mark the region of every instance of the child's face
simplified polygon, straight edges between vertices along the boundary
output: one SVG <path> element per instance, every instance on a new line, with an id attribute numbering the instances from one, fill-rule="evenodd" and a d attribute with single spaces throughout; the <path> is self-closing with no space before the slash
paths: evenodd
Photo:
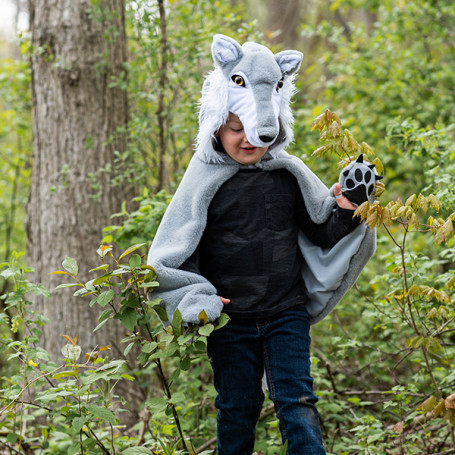
<path id="1" fill-rule="evenodd" d="M 226 124 L 219 130 L 218 135 L 227 154 L 233 159 L 239 163 L 245 165 L 254 164 L 262 158 L 269 147 L 254 147 L 249 143 L 244 131 L 243 126 L 239 118 L 235 114 L 230 113 Z"/>

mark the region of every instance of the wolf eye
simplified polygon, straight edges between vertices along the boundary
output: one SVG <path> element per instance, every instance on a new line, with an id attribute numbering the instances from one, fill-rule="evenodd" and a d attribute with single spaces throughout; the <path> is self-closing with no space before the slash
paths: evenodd
<path id="1" fill-rule="evenodd" d="M 242 76 L 238 75 L 233 75 L 231 79 L 235 84 L 240 86 L 245 87 L 245 82 Z"/>
<path id="2" fill-rule="evenodd" d="M 277 92 L 283 87 L 284 83 L 283 78 L 279 80 L 276 87 Z"/>

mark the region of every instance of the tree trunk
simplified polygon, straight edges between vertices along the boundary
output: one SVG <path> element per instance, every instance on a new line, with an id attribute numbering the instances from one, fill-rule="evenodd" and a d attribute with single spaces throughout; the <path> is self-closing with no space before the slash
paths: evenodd
<path id="1" fill-rule="evenodd" d="M 300 34 L 299 31 L 299 27 L 301 24 L 299 6 L 299 0 L 267 0 L 267 30 L 272 34 L 272 38 L 269 40 L 271 45 L 278 44 L 282 44 L 284 48 L 294 48 L 298 43 Z"/>
<path id="2" fill-rule="evenodd" d="M 125 63 L 127 57 L 123 0 L 29 0 L 33 54 L 31 60 L 32 72 L 34 144 L 33 167 L 30 198 L 27 211 L 28 261 L 35 270 L 35 280 L 45 285 L 51 292 L 51 299 L 37 300 L 37 310 L 51 320 L 44 327 L 42 345 L 57 359 L 65 342 L 61 335 L 77 336 L 82 349 L 82 356 L 97 346 L 110 344 L 113 349 L 122 350 L 119 344 L 124 335 L 122 327 L 106 324 L 101 331 L 93 332 L 98 320 L 98 308 L 91 309 L 85 299 L 73 297 L 74 288 L 55 290 L 55 286 L 65 281 L 61 275 L 49 275 L 51 271 L 62 270 L 61 264 L 66 255 L 78 260 L 80 280 L 87 281 L 97 276 L 87 271 L 101 264 L 96 252 L 99 247 L 103 228 L 110 223 L 110 215 L 119 211 L 122 202 L 131 198 L 133 189 L 124 186 L 114 187 L 111 180 L 116 176 L 115 151 L 122 153 L 126 147 L 126 130 L 128 118 L 127 91 L 123 88 L 110 85 L 115 78 L 126 79 Z M 121 357 L 115 350 L 110 356 Z"/>

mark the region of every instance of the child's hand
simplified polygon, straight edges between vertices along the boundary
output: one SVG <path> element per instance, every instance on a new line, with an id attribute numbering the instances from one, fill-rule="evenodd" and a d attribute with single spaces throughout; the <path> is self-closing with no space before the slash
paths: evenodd
<path id="1" fill-rule="evenodd" d="M 220 296 L 218 296 L 223 304 L 225 305 L 230 303 L 230 299 L 225 298 Z"/>
<path id="2" fill-rule="evenodd" d="M 342 192 L 341 187 L 339 183 L 336 183 L 334 189 L 334 195 L 335 195 L 338 206 L 345 209 L 356 210 L 357 208 L 348 198 L 342 195 Z"/>

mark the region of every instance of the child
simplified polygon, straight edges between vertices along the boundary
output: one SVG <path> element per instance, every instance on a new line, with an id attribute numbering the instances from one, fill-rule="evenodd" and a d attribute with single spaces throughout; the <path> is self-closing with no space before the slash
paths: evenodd
<path id="1" fill-rule="evenodd" d="M 310 325 L 325 317 L 351 286 L 375 249 L 375 234 L 353 217 L 354 205 L 343 195 L 339 184 L 330 192 L 301 161 L 283 151 L 292 140 L 292 116 L 289 105 L 294 88 L 293 75 L 301 65 L 302 53 L 295 51 L 284 51 L 275 55 L 265 47 L 254 43 L 239 44 L 229 37 L 216 34 L 211 47 L 216 69 L 206 79 L 202 93 L 197 150 L 164 217 L 149 253 L 149 264 L 155 268 L 160 285 L 158 291 L 170 321 L 177 307 L 185 323 L 198 324 L 202 310 L 212 322 L 224 311 L 232 318 L 225 327 L 212 333 L 208 341 L 208 352 L 214 373 L 214 382 L 217 393 L 217 450 L 219 454 L 250 455 L 254 449 L 255 429 L 264 398 L 260 381 L 265 370 L 269 392 L 276 409 L 283 441 L 288 441 L 287 454 L 324 454 L 310 367 Z"/>

